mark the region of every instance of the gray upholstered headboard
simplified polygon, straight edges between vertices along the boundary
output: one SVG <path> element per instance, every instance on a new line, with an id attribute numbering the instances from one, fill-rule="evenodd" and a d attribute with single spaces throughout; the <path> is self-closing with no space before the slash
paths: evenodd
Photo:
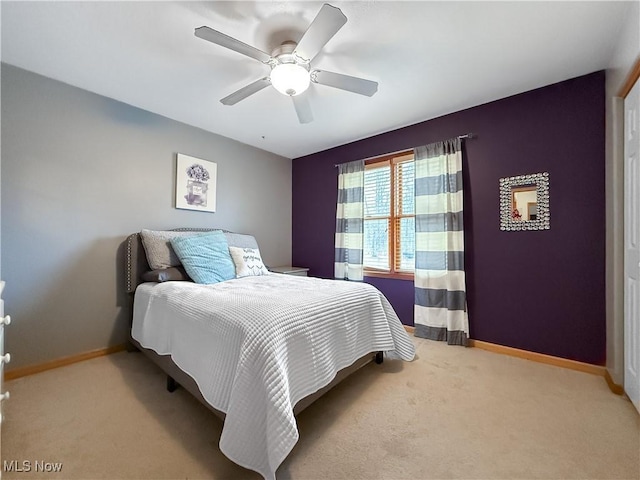
<path id="1" fill-rule="evenodd" d="M 150 267 L 147 261 L 145 250 L 139 232 L 128 236 L 126 240 L 126 248 L 125 285 L 127 293 L 133 293 L 138 285 L 141 283 L 141 275 L 150 270 Z M 212 228 L 176 228 L 169 231 L 187 231 L 198 232 L 223 231 L 227 239 L 230 246 L 257 248 L 258 246 L 254 237 L 250 235 L 234 233 L 224 230 Z"/>

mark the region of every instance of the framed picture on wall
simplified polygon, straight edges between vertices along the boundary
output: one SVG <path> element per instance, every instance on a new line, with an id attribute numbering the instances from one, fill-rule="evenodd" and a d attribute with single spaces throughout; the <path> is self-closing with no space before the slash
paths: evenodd
<path id="1" fill-rule="evenodd" d="M 216 193 L 217 163 L 178 153 L 177 155 L 176 168 L 175 203 L 176 208 L 209 212 L 215 212 L 216 208 Z"/>

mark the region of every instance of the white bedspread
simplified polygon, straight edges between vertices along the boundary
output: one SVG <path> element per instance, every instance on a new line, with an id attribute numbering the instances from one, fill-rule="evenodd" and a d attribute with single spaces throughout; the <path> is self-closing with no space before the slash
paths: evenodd
<path id="1" fill-rule="evenodd" d="M 404 360 L 411 361 L 415 353 L 414 345 L 387 299 L 374 287 L 365 283 L 327 280 L 278 274 L 247 277 L 210 285 L 199 285 L 189 282 L 146 283 L 136 289 L 132 335 L 143 346 L 162 354 L 169 354 L 177 365 L 195 379 L 203 396 L 212 406 L 227 414 L 220 441 L 220 449 L 229 458 L 238 464 L 258 472 L 268 479 L 274 479 L 276 470 L 299 439 L 293 408 L 298 401 L 330 383 L 337 372 L 369 352 L 392 351 Z"/>

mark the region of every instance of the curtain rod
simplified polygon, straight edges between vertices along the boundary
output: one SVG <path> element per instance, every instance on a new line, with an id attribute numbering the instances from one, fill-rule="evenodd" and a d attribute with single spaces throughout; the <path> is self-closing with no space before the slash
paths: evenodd
<path id="1" fill-rule="evenodd" d="M 381 157 L 385 156 L 392 155 L 407 151 L 408 149 L 404 149 L 398 151 L 387 153 L 380 155 L 369 157 L 364 160 L 370 160 Z M 473 133 L 468 133 L 466 134 L 457 136 L 458 139 L 473 139 L 477 137 L 477 135 Z M 334 167 L 337 167 L 341 164 L 334 164 Z"/>
<path id="2" fill-rule="evenodd" d="M 467 134 L 461 135 L 456 138 L 461 139 L 467 139 L 467 138 L 471 139 L 476 138 L 476 135 L 473 133 L 469 133 Z"/>

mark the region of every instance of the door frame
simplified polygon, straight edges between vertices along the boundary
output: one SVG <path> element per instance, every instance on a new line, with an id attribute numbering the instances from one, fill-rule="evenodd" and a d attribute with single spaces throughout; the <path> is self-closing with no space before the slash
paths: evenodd
<path id="1" fill-rule="evenodd" d="M 616 106 L 620 107 L 621 121 L 618 129 L 614 127 L 614 137 L 613 142 L 622 142 L 622 171 L 618 182 L 616 182 L 615 189 L 620 189 L 622 198 L 623 206 L 622 222 L 623 232 L 626 232 L 625 223 L 627 205 L 626 190 L 626 183 L 624 179 L 624 173 L 626 169 L 626 160 L 624 144 L 626 143 L 624 140 L 626 123 L 624 102 L 631 91 L 640 80 L 640 58 L 639 56 L 627 77 L 625 81 L 618 91 L 616 100 L 619 102 Z M 626 370 L 626 359 L 625 350 L 627 342 L 627 333 L 624 327 L 626 320 L 626 302 L 624 298 L 626 261 L 625 256 L 625 237 L 626 233 L 622 233 L 620 240 L 615 242 L 613 256 L 620 255 L 622 262 L 621 269 L 616 271 L 615 286 L 621 286 L 623 291 L 619 295 L 622 299 L 622 310 L 619 315 L 616 315 L 615 322 L 622 330 L 622 344 L 615 347 L 622 349 L 622 363 L 621 368 L 622 372 L 621 385 L 616 384 L 612 381 L 608 371 L 606 377 L 610 387 L 614 393 L 625 394 L 624 385 L 625 381 L 624 377 Z"/>

